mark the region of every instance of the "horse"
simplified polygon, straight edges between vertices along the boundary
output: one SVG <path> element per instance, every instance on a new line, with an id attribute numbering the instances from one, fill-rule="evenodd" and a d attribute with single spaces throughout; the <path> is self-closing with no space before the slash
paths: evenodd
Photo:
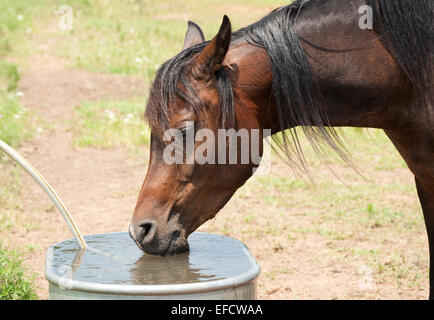
<path id="1" fill-rule="evenodd" d="M 151 129 L 150 156 L 147 174 L 142 186 L 129 228 L 130 236 L 145 253 L 164 256 L 182 253 L 189 251 L 187 237 L 202 224 L 216 215 L 232 196 L 253 174 L 258 165 L 252 157 L 246 162 L 224 163 L 191 161 L 191 154 L 204 143 L 204 139 L 196 139 L 189 151 L 181 148 L 181 161 L 167 161 L 167 155 L 171 155 L 186 144 L 184 139 L 200 129 L 207 129 L 215 134 L 222 129 L 246 130 L 253 141 L 253 130 L 259 130 L 259 149 L 262 157 L 266 135 L 262 129 L 267 129 L 291 163 L 302 170 L 306 167 L 297 131 L 301 129 L 319 155 L 323 155 L 325 145 L 330 147 L 351 164 L 351 160 L 336 128 L 343 127 L 373 128 L 382 129 L 394 144 L 414 175 L 428 235 L 430 258 L 430 299 L 434 299 L 434 194 L 433 13 L 432 0 L 297 0 L 286 6 L 278 8 L 251 25 L 232 33 L 230 19 L 225 15 L 217 35 L 209 41 L 205 41 L 202 30 L 196 23 L 189 21 L 182 51 L 162 65 L 157 72 L 149 93 L 145 115 Z M 218 148 L 230 148 L 226 139 Z M 241 158 L 239 145 L 235 147 L 237 159 Z M 213 147 L 207 149 L 206 158 L 213 153 Z M 167 149 L 176 140 L 178 148 Z M 167 135 L 170 130 L 178 131 L 177 135 Z"/>

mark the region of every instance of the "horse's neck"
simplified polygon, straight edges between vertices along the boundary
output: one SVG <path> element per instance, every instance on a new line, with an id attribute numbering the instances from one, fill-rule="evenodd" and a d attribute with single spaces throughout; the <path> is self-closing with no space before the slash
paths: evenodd
<path id="1" fill-rule="evenodd" d="M 250 44 L 245 41 L 239 40 L 232 44 L 223 63 L 229 67 L 234 75 L 233 78 L 235 82 L 234 87 L 236 95 L 242 100 L 243 108 L 237 108 L 236 113 L 256 114 L 257 125 L 262 128 L 272 129 L 274 131 L 279 131 L 277 116 L 273 108 L 270 109 L 272 78 L 271 66 L 267 54 L 265 50 Z M 246 117 L 237 117 L 237 119 Z"/>
<path id="2" fill-rule="evenodd" d="M 296 25 L 297 35 L 301 38 L 309 41 L 300 40 L 308 58 L 315 79 L 324 98 L 323 107 L 331 126 L 341 126 L 387 128 L 389 124 L 385 115 L 401 96 L 408 96 L 408 84 L 402 81 L 403 77 L 401 72 L 393 58 L 384 48 L 379 37 L 375 34 L 373 30 L 360 28 L 359 23 L 361 15 L 357 9 L 359 4 L 347 1 L 329 1 L 324 3 L 324 8 L 313 8 L 301 12 Z"/>
<path id="3" fill-rule="evenodd" d="M 351 17 L 342 23 L 342 10 L 337 10 L 336 17 L 332 7 L 328 12 L 315 9 L 302 11 L 297 20 L 297 34 L 304 39 L 327 49 L 345 49 L 364 48 L 359 50 L 352 50 L 345 52 L 335 52 L 319 49 L 301 40 L 302 45 L 305 51 L 312 69 L 313 76 L 324 98 L 322 106 L 331 126 L 343 126 L 385 128 L 389 127 L 387 114 L 391 113 L 402 98 L 408 96 L 408 84 L 402 81 L 403 77 L 401 72 L 393 58 L 384 48 L 377 35 L 371 30 L 363 30 L 358 27 L 358 11 L 353 12 Z M 277 110 L 270 108 L 272 80 L 271 65 L 266 50 L 247 43 L 241 39 L 234 42 L 231 46 L 224 63 L 231 67 L 236 73 L 236 88 L 237 94 L 241 95 L 243 102 L 247 102 L 249 112 L 256 112 L 261 114 L 262 127 L 271 128 L 274 132 L 280 131 Z M 324 3 L 338 3 L 337 0 Z M 326 19 L 318 15 L 327 15 Z"/>

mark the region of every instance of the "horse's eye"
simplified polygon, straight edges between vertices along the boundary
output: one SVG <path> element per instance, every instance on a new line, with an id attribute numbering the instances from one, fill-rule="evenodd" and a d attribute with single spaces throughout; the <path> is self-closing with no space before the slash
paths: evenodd
<path id="1" fill-rule="evenodd" d="M 190 131 L 194 130 L 194 127 L 190 126 L 188 127 L 184 127 L 178 130 L 182 131 L 181 132 L 181 133 L 183 136 L 184 137 L 188 134 L 186 133 L 192 132 Z"/>

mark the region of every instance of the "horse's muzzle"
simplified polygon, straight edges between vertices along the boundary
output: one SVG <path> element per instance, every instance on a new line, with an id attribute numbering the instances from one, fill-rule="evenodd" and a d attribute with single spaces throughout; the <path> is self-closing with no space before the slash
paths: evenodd
<path id="1" fill-rule="evenodd" d="M 182 233 L 177 229 L 167 233 L 167 235 L 159 236 L 157 224 L 153 221 L 148 219 L 143 221 L 137 226 L 130 225 L 129 232 L 131 237 L 142 251 L 148 254 L 155 255 L 166 256 L 189 252 L 189 246 L 187 240 L 179 235 Z"/>

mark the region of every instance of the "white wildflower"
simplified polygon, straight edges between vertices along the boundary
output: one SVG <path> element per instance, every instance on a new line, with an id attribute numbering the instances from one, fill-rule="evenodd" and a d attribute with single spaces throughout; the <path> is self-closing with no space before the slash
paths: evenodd
<path id="1" fill-rule="evenodd" d="M 125 123 L 130 123 L 130 120 L 134 118 L 134 114 L 130 113 L 128 114 L 127 114 L 124 120 Z"/>
<path id="2" fill-rule="evenodd" d="M 107 116 L 110 120 L 115 120 L 116 117 L 114 113 L 111 111 L 107 109 L 103 112 L 105 112 Z"/>

